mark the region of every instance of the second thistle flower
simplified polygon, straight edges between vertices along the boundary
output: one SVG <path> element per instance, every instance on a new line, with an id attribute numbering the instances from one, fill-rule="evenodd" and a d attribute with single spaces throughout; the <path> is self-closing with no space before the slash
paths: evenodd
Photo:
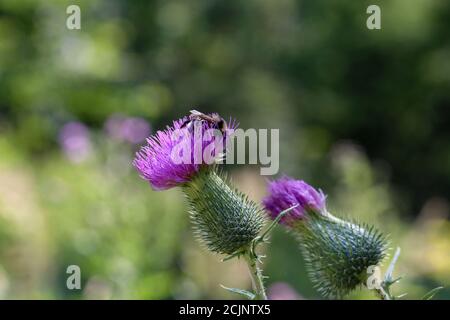
<path id="1" fill-rule="evenodd" d="M 294 205 L 299 205 L 280 221 L 300 239 L 300 246 L 306 262 L 309 274 L 316 288 L 325 296 L 331 298 L 341 298 L 357 287 L 365 284 L 367 277 L 368 268 L 379 264 L 385 256 L 387 245 L 385 237 L 371 226 L 348 222 L 337 218 L 329 213 L 326 208 L 326 198 L 321 190 L 317 190 L 303 181 L 285 178 L 269 183 L 269 195 L 262 201 L 272 219 L 276 218 L 280 212 Z"/>

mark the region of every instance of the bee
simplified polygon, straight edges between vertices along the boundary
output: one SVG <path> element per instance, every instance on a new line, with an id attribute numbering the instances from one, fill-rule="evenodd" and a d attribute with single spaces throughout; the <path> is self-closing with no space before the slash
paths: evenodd
<path id="1" fill-rule="evenodd" d="M 207 115 L 200 112 L 196 110 L 191 110 L 190 112 L 189 119 L 184 122 L 181 126 L 181 128 L 188 127 L 186 128 L 191 129 L 193 125 L 194 121 L 206 121 L 214 125 L 214 127 L 224 133 L 228 130 L 228 125 L 226 121 L 221 117 L 217 114 Z"/>

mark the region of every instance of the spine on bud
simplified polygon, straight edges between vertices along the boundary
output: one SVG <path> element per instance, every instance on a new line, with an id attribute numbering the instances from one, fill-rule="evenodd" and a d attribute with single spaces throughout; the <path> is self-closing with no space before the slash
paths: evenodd
<path id="1" fill-rule="evenodd" d="M 387 243 L 385 236 L 372 227 L 348 222 L 338 219 L 330 215 L 326 216 L 310 212 L 309 218 L 296 225 L 293 230 L 299 238 L 309 274 L 314 285 L 321 294 L 329 298 L 341 298 L 359 286 L 364 285 L 368 276 L 367 271 L 370 266 L 379 265 L 386 255 Z"/>
<path id="2" fill-rule="evenodd" d="M 265 218 L 260 207 L 250 200 L 243 194 L 231 187 L 227 181 L 215 170 L 202 170 L 194 179 L 183 186 L 183 191 L 187 198 L 190 205 L 190 216 L 194 229 L 194 233 L 200 242 L 204 244 L 210 251 L 217 253 L 230 255 L 240 251 L 245 251 L 250 245 L 253 240 L 257 237 L 263 226 Z"/>

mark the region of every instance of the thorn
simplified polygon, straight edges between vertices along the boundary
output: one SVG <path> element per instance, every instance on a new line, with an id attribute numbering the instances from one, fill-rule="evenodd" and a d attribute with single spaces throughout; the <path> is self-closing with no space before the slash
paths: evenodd
<path id="1" fill-rule="evenodd" d="M 389 284 L 391 285 L 396 283 L 400 281 L 403 277 L 404 276 L 398 276 L 400 277 L 395 278 L 397 279 L 391 280 Z"/>
<path id="2" fill-rule="evenodd" d="M 240 255 L 244 253 L 244 251 L 238 251 L 226 257 L 221 260 L 223 262 L 230 260 L 236 257 L 240 258 L 239 257 Z"/>
<path id="3" fill-rule="evenodd" d="M 424 295 L 421 300 L 430 300 L 441 290 L 445 288 L 442 285 L 431 290 Z"/>
<path id="4" fill-rule="evenodd" d="M 388 283 L 392 282 L 392 276 L 394 269 L 396 263 L 399 257 L 401 251 L 400 247 L 397 247 L 396 251 L 392 260 L 386 272 L 384 280 L 387 284 Z"/>

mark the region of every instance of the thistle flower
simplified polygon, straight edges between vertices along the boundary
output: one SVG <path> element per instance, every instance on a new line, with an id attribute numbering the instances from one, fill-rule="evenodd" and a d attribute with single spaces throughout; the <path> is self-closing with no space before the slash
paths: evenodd
<path id="1" fill-rule="evenodd" d="M 136 153 L 136 157 L 133 164 L 143 178 L 149 182 L 153 189 L 158 190 L 163 190 L 182 185 L 192 180 L 199 172 L 203 168 L 212 164 L 221 159 L 228 138 L 232 133 L 235 127 L 234 121 L 230 121 L 228 128 L 225 132 L 218 132 L 223 135 L 216 135 L 217 131 L 214 124 L 207 121 L 195 121 L 194 126 L 183 126 L 190 121 L 187 116 L 178 120 L 173 121 L 172 126 L 167 126 L 166 130 L 155 132 L 157 133 L 147 139 L 147 145 L 142 147 L 140 151 Z"/>
<path id="2" fill-rule="evenodd" d="M 143 178 L 150 182 L 151 186 L 157 190 L 162 190 L 177 186 L 181 186 L 190 204 L 190 215 L 196 236 L 203 243 L 213 252 L 225 254 L 232 254 L 249 245 L 251 241 L 257 237 L 264 223 L 264 217 L 262 209 L 244 195 L 233 188 L 227 180 L 222 178 L 215 168 L 214 161 L 221 158 L 226 140 L 236 126 L 234 121 L 229 122 L 226 130 L 220 135 L 214 135 L 215 124 L 208 121 L 196 121 L 191 126 L 190 118 L 187 117 L 174 121 L 172 126 L 163 131 L 159 131 L 153 136 L 147 139 L 148 144 L 138 152 L 134 161 L 135 166 Z"/>
<path id="3" fill-rule="evenodd" d="M 263 200 L 264 205 L 273 220 L 280 212 L 298 203 L 298 207 L 291 211 L 282 223 L 298 237 L 303 255 L 305 259 L 309 275 L 314 285 L 320 293 L 329 298 L 341 298 L 354 289 L 366 282 L 368 268 L 379 264 L 385 256 L 387 245 L 385 237 L 371 226 L 345 221 L 335 217 L 326 210 L 325 201 L 325 196 L 320 190 L 318 191 L 303 181 L 298 181 L 288 178 L 283 178 L 269 184 L 270 195 Z"/>
<path id="4" fill-rule="evenodd" d="M 265 218 L 261 208 L 243 194 L 231 187 L 229 181 L 225 179 L 218 173 L 214 164 L 218 160 L 222 160 L 229 137 L 236 126 L 233 120 L 227 124 L 217 114 L 205 115 L 197 111 L 191 111 L 191 116 L 174 121 L 172 126 L 163 131 L 159 131 L 153 136 L 147 139 L 147 144 L 137 154 L 133 163 L 142 177 L 147 180 L 154 189 L 159 190 L 167 189 L 177 186 L 181 187 L 190 205 L 190 216 L 197 239 L 213 252 L 228 255 L 227 259 L 243 255 L 249 267 L 255 294 L 241 290 L 230 288 L 226 289 L 252 297 L 266 299 L 262 273 L 257 264 L 258 256 L 255 250 L 256 246 L 264 241 L 265 237 L 258 237 L 264 224 Z"/>

